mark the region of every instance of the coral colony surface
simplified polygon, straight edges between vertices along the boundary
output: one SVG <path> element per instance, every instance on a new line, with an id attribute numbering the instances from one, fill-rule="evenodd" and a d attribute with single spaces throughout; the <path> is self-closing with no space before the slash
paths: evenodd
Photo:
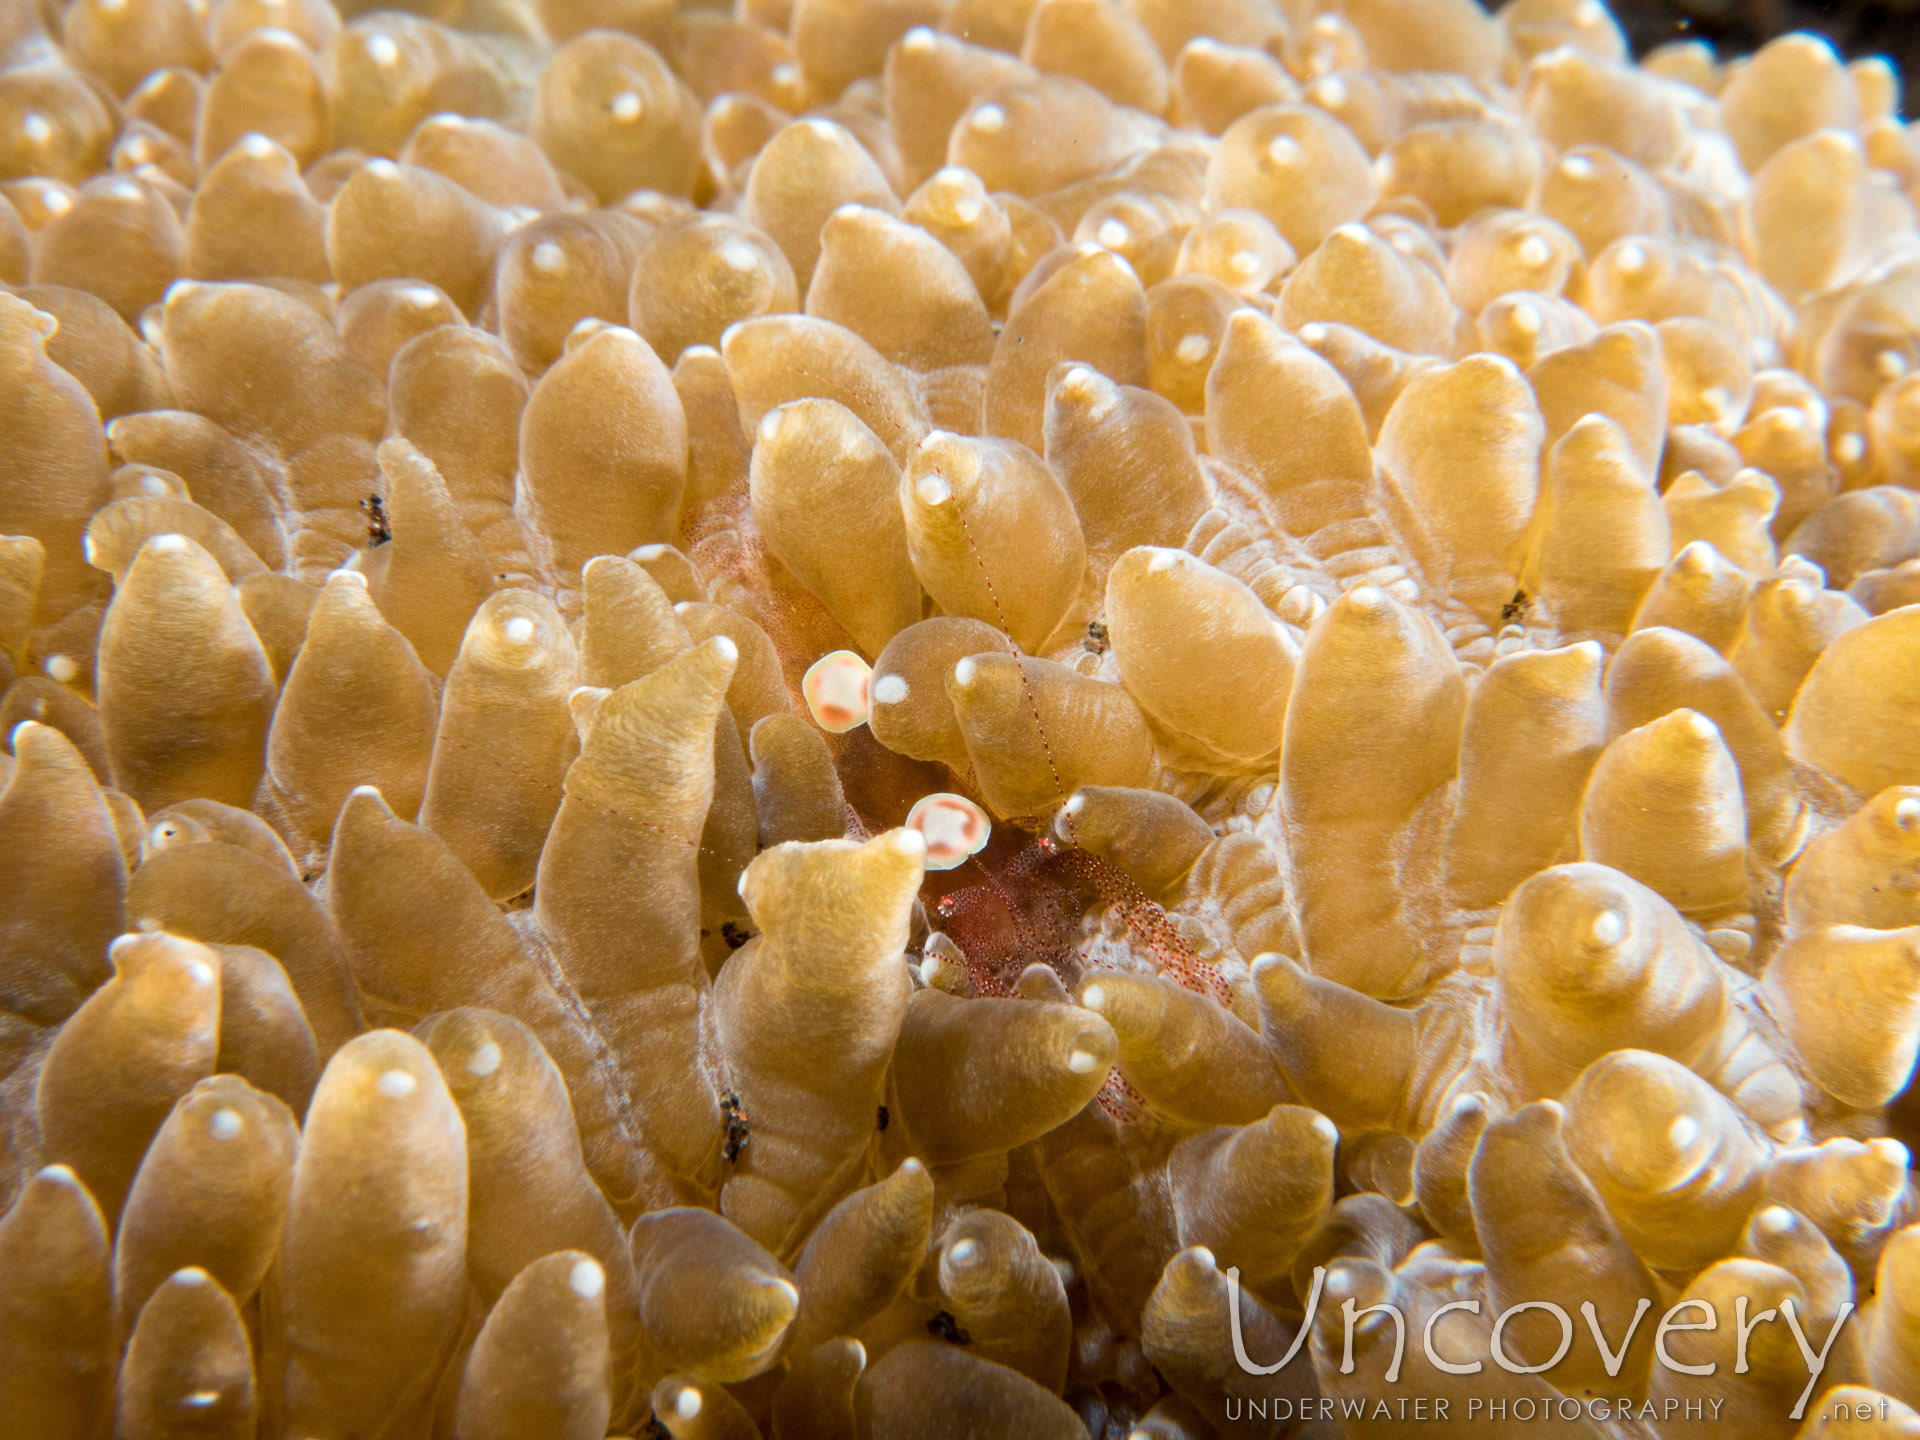
<path id="1" fill-rule="evenodd" d="M 1920 973 L 1920 167 L 1891 67 L 1791 34 L 1740 60 L 1682 43 L 1634 63 L 1597 0 L 948 0 L 423 0 L 415 14 L 309 0 L 3 0 L 0 80 L 0 1426 L 6 1440 L 1122 1440 L 1920 1436 L 1920 1210 L 1909 1175 Z"/>

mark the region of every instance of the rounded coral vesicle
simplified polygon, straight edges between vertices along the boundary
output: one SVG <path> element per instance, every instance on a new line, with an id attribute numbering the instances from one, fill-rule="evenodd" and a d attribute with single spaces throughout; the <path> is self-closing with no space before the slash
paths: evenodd
<path id="1" fill-rule="evenodd" d="M 1736 1440 L 1909 1433 L 1920 1398 L 1920 1209 L 1912 1176 L 1920 1037 L 1920 157 L 1894 64 L 1791 33 L 1740 56 L 1697 37 L 1639 54 L 1602 0 L 406 0 L 0 0 L 0 1431 L 42 1438 L 891 1440 L 1460 1435 L 1505 1423 L 1673 1440 L 1704 1410 Z"/>

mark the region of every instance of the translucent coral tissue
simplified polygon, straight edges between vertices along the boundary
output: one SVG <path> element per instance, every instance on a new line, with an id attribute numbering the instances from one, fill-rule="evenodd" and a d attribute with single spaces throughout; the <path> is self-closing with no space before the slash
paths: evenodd
<path id="1" fill-rule="evenodd" d="M 1599 0 L 955 0 L 0 0 L 0 1435 L 7 1440 L 1500 1440 L 1790 1440 L 1920 1435 L 1920 584 L 1920 155 L 1892 63 L 1788 34 L 1743 57 L 1689 41 L 1635 59 Z"/>

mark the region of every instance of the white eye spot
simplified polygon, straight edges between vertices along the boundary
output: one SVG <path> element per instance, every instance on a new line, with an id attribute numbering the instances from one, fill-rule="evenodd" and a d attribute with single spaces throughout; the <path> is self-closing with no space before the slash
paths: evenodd
<path id="1" fill-rule="evenodd" d="M 1233 273 L 1243 278 L 1250 278 L 1262 268 L 1262 256 L 1256 251 L 1249 248 L 1233 252 L 1227 263 Z"/>
<path id="2" fill-rule="evenodd" d="M 1174 568 L 1181 563 L 1183 552 L 1166 548 L 1156 548 L 1148 562 L 1148 573 L 1153 574 L 1163 573 Z"/>
<path id="3" fill-rule="evenodd" d="M 79 674 L 79 665 L 72 657 L 62 654 L 56 654 L 48 657 L 44 665 L 47 675 L 56 682 L 64 685 L 72 683 Z"/>
<path id="4" fill-rule="evenodd" d="M 234 1109 L 223 1107 L 215 1112 L 210 1119 L 208 1129 L 213 1138 L 224 1141 L 236 1138 L 243 1130 L 243 1119 Z"/>
<path id="5" fill-rule="evenodd" d="M 802 122 L 803 130 L 821 140 L 835 143 L 839 142 L 841 134 L 840 128 L 834 123 L 824 119 L 816 118 Z"/>
<path id="6" fill-rule="evenodd" d="M 1616 266 L 1620 272 L 1629 276 L 1638 274 L 1648 266 L 1648 256 L 1644 247 L 1636 243 L 1629 243 L 1620 247 L 1616 254 Z"/>
<path id="7" fill-rule="evenodd" d="M 937 43 L 935 33 L 927 26 L 916 26 L 909 30 L 902 40 L 903 49 L 911 53 L 923 53 L 933 50 Z"/>
<path id="8" fill-rule="evenodd" d="M 477 1078 L 485 1078 L 497 1072 L 502 1061 L 502 1052 L 497 1043 L 487 1040 L 477 1047 L 465 1062 L 465 1067 L 470 1074 Z"/>
<path id="9" fill-rule="evenodd" d="M 437 307 L 441 298 L 436 290 L 425 286 L 405 287 L 398 296 L 410 309 L 425 310 Z"/>
<path id="10" fill-rule="evenodd" d="M 905 677 L 898 674 L 889 673 L 880 677 L 873 683 L 871 692 L 872 698 L 876 703 L 887 704 L 897 704 L 905 701 L 909 693 L 909 684 Z"/>
<path id="11" fill-rule="evenodd" d="M 1281 134 L 1274 137 L 1267 146 L 1267 154 L 1274 165 L 1284 168 L 1290 168 L 1299 164 L 1304 159 L 1304 150 L 1298 141 L 1289 135 Z"/>
<path id="12" fill-rule="evenodd" d="M 383 1072 L 378 1079 L 377 1087 L 381 1094 L 389 1098 L 399 1099 L 410 1095 L 417 1087 L 417 1079 L 407 1071 L 396 1069 Z"/>
<path id="13" fill-rule="evenodd" d="M 949 870 L 957 867 L 986 844 L 991 834 L 991 822 L 981 808 L 963 796 L 942 792 L 922 797 L 909 812 L 905 827 L 922 835 L 926 843 L 926 868 L 930 870 Z"/>
<path id="14" fill-rule="evenodd" d="M 66 214 L 73 208 L 74 201 L 65 191 L 50 189 L 43 193 L 42 204 L 50 215 L 57 218 Z"/>
<path id="15" fill-rule="evenodd" d="M 196 985 L 209 986 L 214 983 L 215 975 L 213 968 L 204 961 L 195 959 L 189 962 L 186 968 L 190 978 Z"/>
<path id="16" fill-rule="evenodd" d="M 1552 248 L 1545 238 L 1536 234 L 1526 236 L 1517 246 L 1516 253 L 1521 263 L 1531 268 L 1536 268 L 1546 265 L 1552 257 Z"/>
<path id="17" fill-rule="evenodd" d="M 965 657 L 954 666 L 953 675 L 956 682 L 963 687 L 971 686 L 978 667 L 976 661 L 971 657 Z"/>
<path id="18" fill-rule="evenodd" d="M 46 116 L 36 111 L 29 111 L 20 120 L 20 129 L 23 136 L 30 144 L 37 146 L 46 144 L 53 137 L 53 125 Z"/>
<path id="19" fill-rule="evenodd" d="M 150 152 L 151 148 L 145 136 L 135 136 L 126 147 L 126 152 L 129 158 L 136 162 L 144 162 L 150 159 Z"/>
<path id="20" fill-rule="evenodd" d="M 969 122 L 971 128 L 983 134 L 995 134 L 1004 128 L 1006 121 L 1005 111 L 999 105 L 989 104 L 981 106 L 975 110 Z"/>
<path id="21" fill-rule="evenodd" d="M 1624 937 L 1626 930 L 1624 917 L 1617 910 L 1607 909 L 1594 916 L 1590 926 L 1590 933 L 1593 940 L 1603 946 L 1617 945 Z"/>
<path id="22" fill-rule="evenodd" d="M 1855 464 L 1863 458 L 1865 451 L 1865 441 L 1859 433 L 1849 433 L 1840 437 L 1834 445 L 1835 458 L 1846 464 Z"/>
<path id="23" fill-rule="evenodd" d="M 1100 223 L 1096 230 L 1096 238 L 1101 245 L 1111 249 L 1119 249 L 1125 247 L 1132 238 L 1131 231 L 1125 223 L 1117 218 L 1108 218 Z"/>
<path id="24" fill-rule="evenodd" d="M 551 242 L 540 242 L 533 247 L 530 264 L 535 271 L 548 276 L 558 276 L 565 268 L 565 253 L 559 245 Z"/>
<path id="25" fill-rule="evenodd" d="M 1790 433 L 1799 431 L 1807 427 L 1807 418 L 1798 407 L 1789 405 L 1776 406 L 1765 418 L 1777 430 Z"/>
<path id="26" fill-rule="evenodd" d="M 922 503 L 931 506 L 943 505 L 951 499 L 952 492 L 950 483 L 942 476 L 936 473 L 921 476 L 915 483 L 915 491 Z"/>
<path id="27" fill-rule="evenodd" d="M 1323 1115 L 1316 1115 L 1312 1123 L 1312 1128 L 1326 1140 L 1330 1142 L 1338 1142 L 1338 1129 L 1330 1119 Z"/>
<path id="28" fill-rule="evenodd" d="M 1325 324 L 1318 322 L 1310 322 L 1300 328 L 1298 334 L 1302 342 L 1310 346 L 1318 346 L 1327 340 L 1329 332 Z"/>
<path id="29" fill-rule="evenodd" d="M 181 1403 L 186 1407 L 194 1409 L 211 1407 L 219 1401 L 219 1392 L 212 1390 L 197 1390 L 184 1397 Z"/>
<path id="30" fill-rule="evenodd" d="M 399 57 L 399 50 L 394 38 L 384 33 L 376 32 L 367 38 L 365 45 L 367 55 L 376 65 L 383 68 L 391 66 L 396 63 Z"/>
<path id="31" fill-rule="evenodd" d="M 1091 1052 L 1077 1048 L 1070 1051 L 1067 1060 L 1067 1067 L 1071 1073 L 1078 1075 L 1090 1074 L 1101 1066 L 1097 1056 Z"/>
<path id="32" fill-rule="evenodd" d="M 188 1286 L 200 1286 L 208 1283 L 210 1278 L 208 1272 L 200 1267 L 186 1267 L 175 1272 L 169 1277 L 172 1283 Z"/>
<path id="33" fill-rule="evenodd" d="M 977 1241 L 967 1238 L 957 1242 L 948 1250 L 948 1259 L 954 1266 L 969 1266 L 979 1257 L 980 1247 Z"/>
<path id="34" fill-rule="evenodd" d="M 844 733 L 866 722 L 870 713 L 870 694 L 871 670 L 863 658 L 851 650 L 832 651 L 810 666 L 802 681 L 803 696 L 816 723 L 830 733 Z"/>
<path id="35" fill-rule="evenodd" d="M 603 1268 L 594 1260 L 581 1260 L 573 1266 L 569 1275 L 569 1286 L 580 1298 L 589 1300 L 599 1297 L 604 1289 L 605 1277 Z"/>
<path id="36" fill-rule="evenodd" d="M 264 159 L 272 154 L 274 147 L 272 142 L 265 136 L 256 132 L 249 132 L 240 143 L 240 150 L 249 158 L 257 160 Z"/>
<path id="37" fill-rule="evenodd" d="M 1202 333 L 1193 333 L 1182 337 L 1175 347 L 1176 358 L 1184 364 L 1197 364 L 1207 357 L 1212 347 L 1210 338 Z"/>
<path id="38" fill-rule="evenodd" d="M 1563 173 L 1576 180 L 1584 180 L 1592 177 L 1595 171 L 1594 163 L 1586 156 L 1570 155 L 1562 161 L 1560 168 Z"/>
<path id="39" fill-rule="evenodd" d="M 1605 7 L 1597 0 L 1581 0 L 1580 4 L 1576 6 L 1573 17 L 1576 23 L 1582 26 L 1593 26 L 1602 23 L 1606 15 Z"/>
<path id="40" fill-rule="evenodd" d="M 144 191 L 138 185 L 130 181 L 120 181 L 109 184 L 106 188 L 106 192 L 110 198 L 122 201 L 137 201 L 143 198 Z"/>
<path id="41" fill-rule="evenodd" d="M 367 162 L 363 167 L 363 172 L 383 181 L 399 180 L 401 174 L 399 166 L 393 161 L 385 158 L 377 158 Z"/>
<path id="42" fill-rule="evenodd" d="M 729 637 L 723 634 L 715 636 L 711 642 L 715 654 L 724 661 L 731 663 L 737 661 L 739 657 L 739 650 L 737 644 Z"/>
<path id="43" fill-rule="evenodd" d="M 758 253 L 751 245 L 737 242 L 723 246 L 718 252 L 719 258 L 732 269 L 743 273 L 755 271 L 761 267 L 761 261 Z"/>
<path id="44" fill-rule="evenodd" d="M 1913 829 L 1920 826 L 1920 799 L 1902 799 L 1895 807 L 1895 821 L 1902 829 Z"/>
<path id="45" fill-rule="evenodd" d="M 681 1390 L 673 1402 L 676 1415 L 684 1421 L 692 1421 L 700 1415 L 703 1402 L 698 1391 L 690 1387 Z"/>
<path id="46" fill-rule="evenodd" d="M 1532 337 L 1538 337 L 1543 327 L 1543 319 L 1537 307 L 1530 303 L 1523 302 L 1515 306 L 1510 313 L 1513 326 L 1523 334 Z"/>
<path id="47" fill-rule="evenodd" d="M 797 68 L 791 63 L 783 63 L 774 67 L 770 77 L 775 84 L 783 87 L 792 85 L 797 82 L 799 75 Z"/>
<path id="48" fill-rule="evenodd" d="M 536 628 L 535 623 L 530 617 L 516 616 L 507 621 L 503 630 L 506 639 L 513 644 L 522 645 L 529 643 L 534 637 Z"/>
<path id="49" fill-rule="evenodd" d="M 632 91 L 623 91 L 615 96 L 609 106 L 610 112 L 615 121 L 624 124 L 632 123 L 641 117 L 644 106 L 639 94 Z"/>
<path id="50" fill-rule="evenodd" d="M 1700 1136 L 1700 1125 L 1692 1116 L 1682 1115 L 1674 1120 L 1668 1130 L 1668 1141 L 1675 1149 L 1684 1150 L 1691 1146 Z"/>

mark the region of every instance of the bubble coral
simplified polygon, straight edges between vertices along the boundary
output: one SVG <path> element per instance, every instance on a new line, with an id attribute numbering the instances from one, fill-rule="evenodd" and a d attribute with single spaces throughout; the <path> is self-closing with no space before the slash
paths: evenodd
<path id="1" fill-rule="evenodd" d="M 839 1440 L 1484 1435 L 1494 1404 L 1567 1437 L 1674 1437 L 1708 1406 L 1740 1437 L 1915 1433 L 1920 1395 L 1920 1234 L 1907 1145 L 1920 1133 L 1920 173 L 1890 67 L 1794 34 L 1734 60 L 1694 45 L 1635 62 L 1597 0 L 1327 0 L 745 0 L 730 12 L 653 0 L 434 0 L 392 12 L 338 0 L 71 0 L 0 19 L 0 1428 L 45 1440 L 155 1437 Z"/>

